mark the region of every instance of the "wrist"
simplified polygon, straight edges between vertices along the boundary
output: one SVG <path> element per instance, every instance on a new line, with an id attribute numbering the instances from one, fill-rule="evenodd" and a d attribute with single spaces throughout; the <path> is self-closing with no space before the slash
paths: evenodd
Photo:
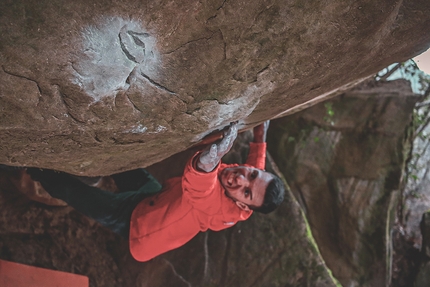
<path id="1" fill-rule="evenodd" d="M 193 165 L 193 166 L 197 171 L 202 172 L 208 173 L 213 171 L 217 165 L 219 163 L 208 162 L 202 161 L 201 154 L 197 157 Z"/>
<path id="2" fill-rule="evenodd" d="M 208 164 L 203 164 L 199 161 L 198 161 L 195 167 L 196 170 L 200 172 L 207 172 L 205 173 L 212 171 L 213 169 L 214 168 L 210 168 L 212 167 L 207 165 Z"/>

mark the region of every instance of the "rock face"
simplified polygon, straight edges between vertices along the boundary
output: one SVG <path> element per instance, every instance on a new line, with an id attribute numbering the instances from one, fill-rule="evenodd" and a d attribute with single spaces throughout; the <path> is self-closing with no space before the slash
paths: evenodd
<path id="1" fill-rule="evenodd" d="M 272 122 L 268 137 L 269 149 L 280 169 L 284 174 L 292 190 L 304 209 L 317 243 L 328 266 L 343 286 L 389 286 L 392 276 L 392 240 L 391 235 L 397 207 L 400 197 L 400 186 L 406 158 L 405 134 L 412 117 L 413 107 L 420 97 L 413 94 L 407 81 L 399 80 L 386 83 L 375 83 L 371 82 L 372 86 L 361 86 L 336 98 L 294 115 Z"/>
<path id="2" fill-rule="evenodd" d="M 62 1 L 42 0 L 37 2 L 19 0 L 0 2 L 0 163 L 18 166 L 22 165 L 46 167 L 84 175 L 105 175 L 152 164 L 189 147 L 211 132 L 221 128 L 235 120 L 240 120 L 242 129 L 246 129 L 264 120 L 286 114 L 289 109 L 312 100 L 328 96 L 396 61 L 403 61 L 425 50 L 430 45 L 430 2 L 426 0 L 402 1 L 314 1 L 307 3 L 300 1 L 263 0 L 247 1 L 101 1 Z"/>

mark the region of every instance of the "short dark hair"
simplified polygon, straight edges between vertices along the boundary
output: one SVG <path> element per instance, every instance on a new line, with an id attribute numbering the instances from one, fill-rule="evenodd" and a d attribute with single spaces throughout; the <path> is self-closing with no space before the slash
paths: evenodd
<path id="1" fill-rule="evenodd" d="M 281 178 L 273 174 L 273 179 L 269 183 L 266 189 L 266 193 L 265 194 L 263 203 L 260 207 L 250 206 L 250 209 L 260 213 L 267 214 L 273 211 L 283 202 L 285 194 L 285 186 Z"/>

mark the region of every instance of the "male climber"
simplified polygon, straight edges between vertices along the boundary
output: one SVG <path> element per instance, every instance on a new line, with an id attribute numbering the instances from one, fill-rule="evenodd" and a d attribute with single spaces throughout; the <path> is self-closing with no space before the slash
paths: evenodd
<path id="1" fill-rule="evenodd" d="M 254 140 L 250 145 L 250 151 L 245 165 L 233 164 L 229 165 L 221 163 L 221 158 L 230 150 L 237 135 L 237 124 L 233 123 L 226 129 L 222 140 L 195 154 L 188 162 L 184 170 L 183 176 L 168 179 L 162 187 L 149 173 L 144 172 L 145 182 L 137 191 L 113 193 L 86 185 L 72 176 L 62 173 L 34 168 L 28 168 L 27 171 L 35 181 L 39 181 L 49 194 L 64 201 L 81 213 L 94 219 L 129 240 L 131 254 L 137 261 L 146 261 L 170 250 L 180 247 L 193 238 L 198 232 L 210 229 L 216 231 L 228 228 L 250 217 L 253 211 L 268 213 L 272 211 L 283 201 L 285 189 L 281 179 L 270 173 L 264 171 L 266 150 L 265 138 L 268 126 L 267 122 L 254 128 Z"/>

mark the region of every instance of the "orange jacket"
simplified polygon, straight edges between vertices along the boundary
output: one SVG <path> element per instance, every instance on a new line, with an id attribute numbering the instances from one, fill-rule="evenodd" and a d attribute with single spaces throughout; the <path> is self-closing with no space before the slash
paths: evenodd
<path id="1" fill-rule="evenodd" d="M 199 152 L 188 161 L 182 177 L 177 177 L 167 180 L 161 192 L 140 202 L 133 211 L 131 219 L 129 243 L 132 256 L 139 261 L 147 261 L 161 254 L 184 245 L 200 231 L 205 231 L 209 229 L 216 231 L 222 230 L 230 227 L 241 221 L 248 219 L 253 211 L 244 211 L 237 206 L 234 201 L 225 195 L 225 191 L 218 178 L 219 173 L 226 167 L 237 166 L 237 164 L 229 165 L 221 163 L 210 173 L 201 172 L 195 169 L 194 164 Z M 266 143 L 251 143 L 250 150 L 246 164 L 264 170 L 265 164 Z"/>

